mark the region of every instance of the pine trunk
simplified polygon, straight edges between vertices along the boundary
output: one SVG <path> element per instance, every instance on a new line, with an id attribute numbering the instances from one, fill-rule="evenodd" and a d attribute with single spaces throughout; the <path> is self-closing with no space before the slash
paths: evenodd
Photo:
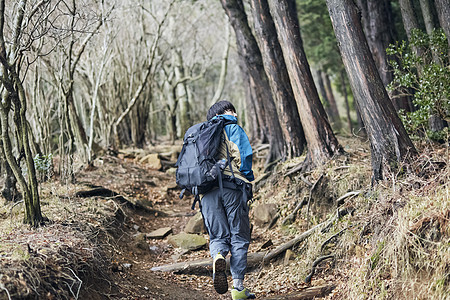
<path id="1" fill-rule="evenodd" d="M 295 1 L 291 0 L 285 0 L 281 1 L 269 0 L 268 2 L 273 19 L 274 19 L 279 40 L 288 72 L 291 85 L 293 90 L 305 135 L 307 142 L 308 152 L 304 167 L 306 169 L 323 164 L 336 154 L 341 153 L 342 149 L 335 136 L 327 119 L 325 111 L 320 101 L 304 51 L 300 31 Z"/>
<path id="2" fill-rule="evenodd" d="M 283 157 L 283 152 L 285 148 L 285 143 L 283 139 L 283 133 L 280 125 L 276 108 L 268 82 L 267 76 L 264 70 L 263 63 L 260 50 L 248 24 L 247 17 L 242 0 L 221 0 L 222 5 L 226 13 L 235 32 L 238 51 L 245 65 L 245 69 L 241 67 L 241 71 L 248 73 L 254 99 L 256 99 L 255 107 L 258 114 L 262 114 L 264 123 L 260 124 L 264 126 L 264 130 L 268 133 L 268 137 L 270 145 L 270 153 L 267 159 L 266 163 L 271 162 Z"/>
<path id="3" fill-rule="evenodd" d="M 447 37 L 447 39 L 449 46 L 449 57 L 450 55 L 450 0 L 435 0 L 435 5 L 439 20 L 440 25 L 444 31 Z"/>
<path id="4" fill-rule="evenodd" d="M 283 133 L 287 148 L 284 152 L 285 156 L 290 158 L 300 156 L 304 150 L 306 142 L 297 107 L 284 60 L 283 59 L 281 47 L 278 40 L 274 23 L 269 11 L 267 0 L 251 0 L 256 35 L 259 46 L 261 50 L 264 66 L 275 101 L 280 122 L 283 126 Z"/>
<path id="5" fill-rule="evenodd" d="M 387 94 L 376 67 L 363 32 L 357 8 L 352 0 L 327 0 L 327 4 L 333 26 L 337 39 L 345 68 L 349 77 L 354 96 L 363 120 L 371 145 L 373 180 L 383 179 L 383 168 L 389 166 L 394 170 L 412 154 L 416 153 L 414 146 L 408 136 Z"/>

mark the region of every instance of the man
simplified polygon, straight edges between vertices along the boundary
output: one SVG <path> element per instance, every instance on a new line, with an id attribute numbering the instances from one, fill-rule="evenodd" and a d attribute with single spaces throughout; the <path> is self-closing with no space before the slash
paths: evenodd
<path id="1" fill-rule="evenodd" d="M 252 149 L 248 138 L 245 132 L 237 123 L 237 116 L 235 108 L 229 101 L 220 101 L 211 106 L 207 114 L 207 119 L 218 118 L 223 118 L 227 124 L 224 129 L 225 133 L 225 140 L 221 145 L 217 159 L 230 159 L 232 168 L 226 167 L 223 172 L 223 188 L 216 188 L 203 195 L 201 202 L 201 210 L 210 239 L 210 253 L 213 258 L 213 280 L 215 290 L 221 294 L 226 293 L 228 289 L 228 283 L 226 275 L 226 262 L 225 258 L 229 252 L 231 253 L 230 264 L 230 269 L 233 281 L 232 299 L 254 299 L 255 295 L 244 287 L 244 277 L 247 266 L 247 254 L 250 241 L 250 227 L 247 202 L 251 197 L 251 185 L 250 181 L 254 180 L 252 168 Z"/>

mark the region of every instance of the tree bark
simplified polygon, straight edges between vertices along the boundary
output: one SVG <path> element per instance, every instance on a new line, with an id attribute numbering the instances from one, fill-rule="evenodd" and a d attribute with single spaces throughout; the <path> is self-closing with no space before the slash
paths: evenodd
<path id="1" fill-rule="evenodd" d="M 449 57 L 450 55 L 450 0 L 434 0 L 435 5 L 439 20 L 440 25 L 442 28 L 444 32 L 447 37 L 447 39 L 449 46 Z"/>
<path id="2" fill-rule="evenodd" d="M 283 152 L 285 148 L 285 143 L 283 139 L 283 133 L 280 125 L 276 107 L 271 92 L 266 74 L 264 70 L 263 63 L 260 50 L 248 24 L 247 17 L 242 0 L 221 0 L 222 6 L 228 16 L 235 33 L 238 51 L 247 69 L 240 68 L 243 72 L 248 71 L 252 92 L 257 100 L 257 103 L 254 103 L 257 109 L 257 113 L 262 115 L 263 122 L 258 125 L 264 126 L 264 130 L 268 133 L 269 142 L 271 146 L 269 154 L 266 161 L 266 164 L 283 157 Z"/>
<path id="3" fill-rule="evenodd" d="M 283 61 L 282 50 L 278 40 L 274 23 L 269 11 L 267 0 L 251 0 L 254 24 L 257 39 L 262 55 L 264 66 L 274 98 L 280 122 L 283 126 L 283 134 L 287 149 L 284 152 L 285 156 L 289 158 L 300 156 L 304 149 L 306 142 L 297 107 L 284 60 Z"/>
<path id="4" fill-rule="evenodd" d="M 435 25 L 431 8 L 430 4 L 430 0 L 420 0 L 420 5 L 425 26 L 427 34 L 430 36 L 435 27 Z"/>
<path id="5" fill-rule="evenodd" d="M 376 67 L 363 32 L 356 6 L 352 0 L 327 0 L 327 4 L 345 68 L 349 77 L 354 96 L 366 128 L 371 145 L 373 180 L 383 179 L 383 168 L 389 166 L 394 170 L 411 155 L 416 154 L 416 150 L 405 130 L 387 94 Z"/>
<path id="6" fill-rule="evenodd" d="M 395 57 L 388 57 L 386 51 L 389 44 L 394 44 L 397 39 L 394 29 L 392 10 L 390 1 L 384 0 L 358 0 L 358 7 L 360 8 L 362 15 L 362 23 L 366 38 L 381 79 L 385 87 L 393 81 L 393 74 L 389 65 L 388 64 L 388 60 L 399 60 Z M 410 111 L 409 99 L 405 96 L 400 97 L 393 94 L 391 99 L 397 111 L 401 109 L 408 111 Z"/>
<path id="7" fill-rule="evenodd" d="M 3 168 L 5 172 L 4 181 L 4 186 L 1 192 L 1 194 L 5 199 L 7 201 L 17 201 L 21 196 L 16 186 L 17 182 L 13 172 L 6 159 L 3 146 L 3 142 L 1 138 L 0 139 L 0 155 L 1 167 Z M 1 129 L 1 124 L 0 127 Z"/>
<path id="8" fill-rule="evenodd" d="M 335 97 L 334 96 L 329 76 L 326 72 L 322 72 L 322 75 L 326 94 L 329 101 L 331 114 L 332 114 L 332 120 L 333 124 L 337 129 L 341 129 L 341 122 L 339 113 Z"/>
<path id="9" fill-rule="evenodd" d="M 279 40 L 293 90 L 308 146 L 308 151 L 304 166 L 307 169 L 324 163 L 336 154 L 344 152 L 339 144 L 334 134 L 328 121 L 323 107 L 320 101 L 304 51 L 300 32 L 295 1 L 291 0 L 285 0 L 281 1 L 269 0 L 268 2 L 273 19 L 274 19 Z"/>
<path id="10" fill-rule="evenodd" d="M 340 73 L 340 77 L 342 89 L 342 94 L 344 97 L 344 101 L 346 109 L 347 121 L 350 133 L 352 134 L 353 132 L 353 128 L 350 114 L 350 110 L 348 98 L 346 82 L 345 77 L 345 70 L 342 70 Z"/>
<path id="11" fill-rule="evenodd" d="M 414 10 L 412 5 L 411 0 L 399 0 L 404 28 L 406 32 L 409 41 L 410 39 L 411 41 L 412 34 L 412 30 L 414 29 L 418 29 L 419 25 L 416 14 Z M 416 46 L 412 46 L 413 51 L 415 52 L 418 57 L 420 57 L 423 53 L 423 49 L 420 49 L 422 48 Z M 419 68 L 418 73 L 420 74 L 423 72 Z"/>
<path id="12" fill-rule="evenodd" d="M 321 69 L 317 69 L 316 71 L 315 69 L 316 84 L 318 91 L 318 92 L 321 97 L 322 104 L 324 107 L 324 109 L 328 118 L 328 120 L 332 120 L 332 114 L 330 102 L 328 98 L 328 96 L 326 92 L 322 74 L 324 73 Z"/>

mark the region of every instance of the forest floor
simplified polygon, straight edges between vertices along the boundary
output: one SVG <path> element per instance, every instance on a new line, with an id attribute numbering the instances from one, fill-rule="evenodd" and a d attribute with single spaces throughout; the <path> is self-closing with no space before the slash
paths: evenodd
<path id="1" fill-rule="evenodd" d="M 191 210 L 192 196 L 180 199 L 173 168 L 164 167 L 164 171 L 156 170 L 141 159 L 155 149 L 149 149 L 145 153 L 98 157 L 93 167 L 83 168 L 76 172 L 76 183 L 61 183 L 54 179 L 41 184 L 42 212 L 51 221 L 39 229 L 31 229 L 21 224 L 23 205 L 6 204 L 0 211 L 0 299 L 230 299 L 230 293 L 219 295 L 213 290 L 211 275 L 178 274 L 171 272 L 151 271 L 155 267 L 210 258 L 207 246 L 191 252 L 170 245 L 166 239 L 148 239 L 147 234 L 159 228 L 170 227 L 173 234 L 181 233 L 196 211 Z M 314 295 L 332 299 L 345 299 L 355 283 L 349 281 L 365 268 L 377 251 L 377 244 L 369 240 L 377 233 L 372 225 L 380 221 L 375 210 L 369 211 L 363 204 L 373 191 L 370 187 L 370 152 L 366 144 L 345 138 L 342 142 L 347 154 L 335 159 L 325 166 L 304 174 L 293 172 L 303 158 L 299 158 L 279 164 L 271 172 L 263 173 L 261 166 L 265 153 L 255 153 L 256 193 L 250 212 L 253 229 L 249 253 L 269 253 L 322 222 L 331 220 L 325 228 L 313 234 L 305 241 L 297 243 L 268 262 L 263 267 L 259 266 L 246 276 L 246 285 L 257 294 L 257 299 L 313 299 L 308 292 L 322 291 Z M 268 203 L 276 206 L 276 214 L 272 214 L 266 223 L 256 222 L 258 207 Z M 448 190 L 448 170 L 421 183 L 420 188 L 429 187 L 434 182 Z M 320 262 L 311 282 L 304 283 L 315 259 L 329 255 L 329 259 Z M 440 147 L 434 150 L 436 156 L 448 161 L 448 149 Z M 336 218 L 337 202 L 349 215 Z M 359 234 L 358 243 L 348 237 Z M 448 241 L 448 222 L 443 231 Z M 291 216 L 296 206 L 301 208 Z M 444 219 L 449 217 L 444 209 Z M 386 197 L 389 203 L 394 197 Z M 373 294 L 381 292 L 375 288 Z"/>

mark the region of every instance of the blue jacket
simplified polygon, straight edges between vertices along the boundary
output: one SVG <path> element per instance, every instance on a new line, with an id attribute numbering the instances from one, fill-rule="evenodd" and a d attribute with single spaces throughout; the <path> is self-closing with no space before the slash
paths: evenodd
<path id="1" fill-rule="evenodd" d="M 254 175 L 252 169 L 252 161 L 253 153 L 248 137 L 242 127 L 235 123 L 225 125 L 225 132 L 227 136 L 228 140 L 228 144 L 230 156 L 232 160 L 233 171 L 236 177 L 243 179 L 246 181 L 254 181 Z M 224 119 L 237 122 L 237 118 L 231 115 L 219 115 Z M 221 157 L 226 157 L 226 148 L 219 151 Z M 225 175 L 230 171 L 227 167 L 224 171 Z M 240 172 L 236 172 L 237 169 Z"/>

